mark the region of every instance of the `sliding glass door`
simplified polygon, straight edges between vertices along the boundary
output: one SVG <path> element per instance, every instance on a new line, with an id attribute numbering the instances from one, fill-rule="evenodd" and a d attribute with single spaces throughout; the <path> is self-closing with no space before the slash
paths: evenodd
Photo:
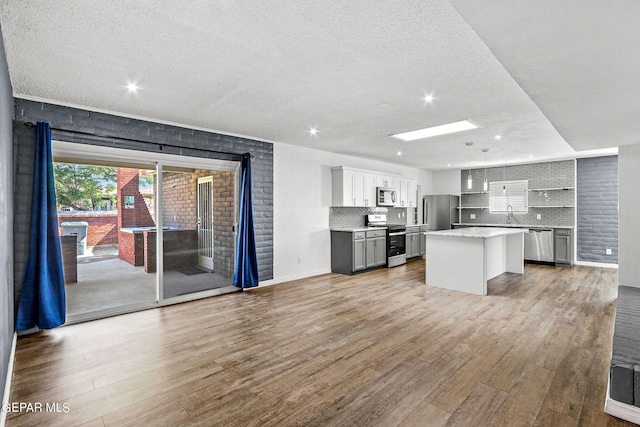
<path id="1" fill-rule="evenodd" d="M 90 320 L 182 301 L 236 291 L 232 284 L 234 271 L 237 212 L 238 175 L 239 163 L 87 146 L 54 141 L 55 174 L 67 298 L 67 323 Z"/>
<path id="2" fill-rule="evenodd" d="M 164 300 L 178 297 L 182 298 L 203 292 L 207 294 L 227 292 L 236 289 L 232 286 L 234 268 L 236 208 L 236 174 L 234 170 L 223 170 L 177 167 L 165 164 L 162 169 L 162 182 L 163 256 L 162 295 Z"/>

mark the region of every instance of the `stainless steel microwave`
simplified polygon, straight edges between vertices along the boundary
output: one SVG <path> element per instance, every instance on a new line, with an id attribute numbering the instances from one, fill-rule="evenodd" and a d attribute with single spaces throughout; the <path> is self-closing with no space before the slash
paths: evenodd
<path id="1" fill-rule="evenodd" d="M 376 187 L 376 205 L 381 206 L 392 207 L 396 205 L 397 197 L 397 193 L 395 188 L 382 187 Z"/>

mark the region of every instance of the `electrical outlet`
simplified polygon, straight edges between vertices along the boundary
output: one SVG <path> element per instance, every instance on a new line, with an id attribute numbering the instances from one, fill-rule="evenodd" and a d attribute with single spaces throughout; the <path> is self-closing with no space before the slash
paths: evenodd
<path id="1" fill-rule="evenodd" d="M 537 217 L 537 220 L 541 220 L 542 218 L 542 216 L 539 212 L 536 217 Z"/>
<path id="2" fill-rule="evenodd" d="M 402 212 L 402 216 L 404 219 L 405 215 L 405 212 Z"/>
<path id="3" fill-rule="evenodd" d="M 297 258 L 297 264 L 301 264 L 301 258 Z"/>
<path id="4" fill-rule="evenodd" d="M 398 218 L 401 218 L 401 214 L 400 211 L 398 214 Z"/>
<path id="5" fill-rule="evenodd" d="M 472 214 L 474 213 L 470 214 L 470 219 L 476 219 L 476 214 Z"/>
<path id="6" fill-rule="evenodd" d="M 612 255 L 612 249 L 610 248 L 606 248 L 606 255 Z"/>

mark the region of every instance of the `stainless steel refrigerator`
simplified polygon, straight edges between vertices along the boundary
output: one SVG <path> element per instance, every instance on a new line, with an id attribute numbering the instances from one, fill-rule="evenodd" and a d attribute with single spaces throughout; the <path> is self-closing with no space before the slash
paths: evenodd
<path id="1" fill-rule="evenodd" d="M 459 196 L 451 195 L 428 195 L 423 198 L 423 223 L 427 226 L 427 230 L 431 231 L 448 229 L 453 228 L 451 224 L 459 222 L 458 217 Z"/>

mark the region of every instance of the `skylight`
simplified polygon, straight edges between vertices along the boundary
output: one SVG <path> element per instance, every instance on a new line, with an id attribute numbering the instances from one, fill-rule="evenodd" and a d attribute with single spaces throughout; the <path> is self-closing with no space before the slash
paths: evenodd
<path id="1" fill-rule="evenodd" d="M 412 141 L 425 138 L 442 135 L 458 132 L 466 130 L 475 129 L 479 127 L 466 120 L 462 121 L 426 128 L 408 132 L 391 135 L 392 137 L 407 141 Z"/>

